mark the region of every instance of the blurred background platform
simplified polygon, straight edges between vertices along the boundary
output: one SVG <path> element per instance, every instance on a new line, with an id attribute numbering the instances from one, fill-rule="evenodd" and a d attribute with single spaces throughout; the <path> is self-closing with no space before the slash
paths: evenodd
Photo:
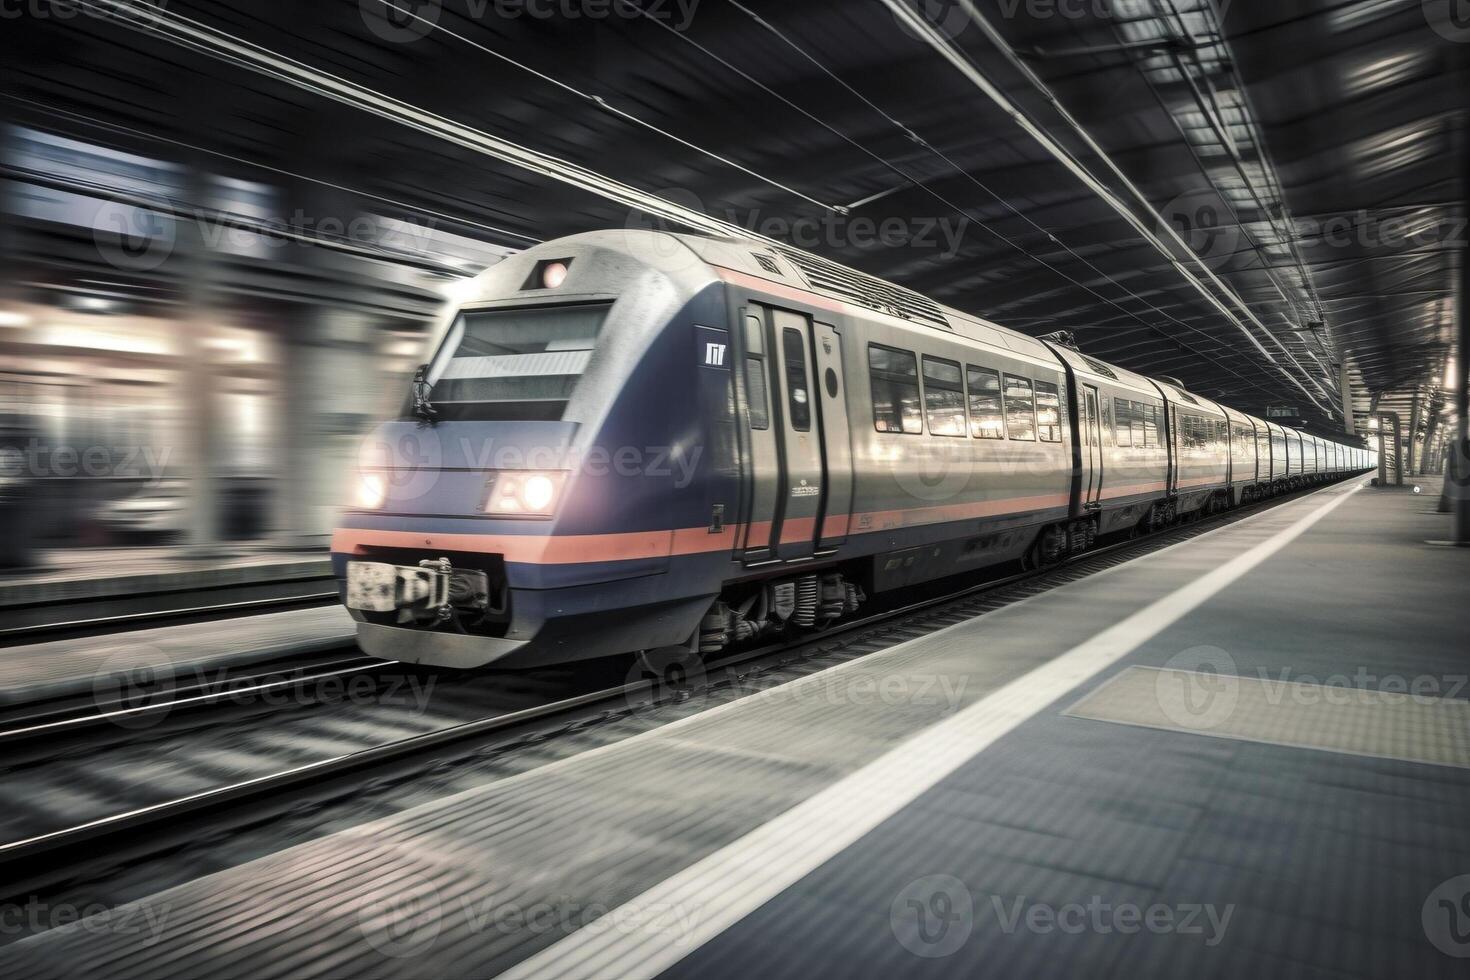
<path id="1" fill-rule="evenodd" d="M 330 562 L 322 551 L 283 552 L 256 547 L 194 557 L 174 547 L 132 548 L 59 549 L 40 553 L 33 568 L 0 572 L 0 609 L 40 602 L 126 596 L 150 593 L 318 579 L 330 575 Z"/>
<path id="2" fill-rule="evenodd" d="M 353 625 L 345 610 L 337 606 L 259 614 L 245 617 L 32 643 L 0 650 L 0 705 L 13 705 L 72 695 L 114 696 L 118 691 L 148 683 L 173 688 L 226 668 L 277 661 L 343 648 L 345 656 L 357 656 Z"/>

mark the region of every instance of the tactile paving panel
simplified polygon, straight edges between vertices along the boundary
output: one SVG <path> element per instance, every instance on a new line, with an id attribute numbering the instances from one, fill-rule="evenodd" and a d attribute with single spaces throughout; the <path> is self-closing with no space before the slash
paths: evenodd
<path id="1" fill-rule="evenodd" d="M 1392 690 L 1271 680 L 1267 678 L 1132 666 L 1123 671 L 1076 703 L 1065 713 L 1073 717 L 1201 735 L 1435 765 L 1470 768 L 1470 701 L 1417 694 L 1411 690 Z"/>

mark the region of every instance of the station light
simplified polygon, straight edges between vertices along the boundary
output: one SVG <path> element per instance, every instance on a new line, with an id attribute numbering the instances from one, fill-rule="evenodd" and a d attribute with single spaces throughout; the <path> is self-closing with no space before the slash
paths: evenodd
<path id="1" fill-rule="evenodd" d="M 381 474 L 373 473 L 365 473 L 360 475 L 357 493 L 357 504 L 361 509 L 370 510 L 376 510 L 382 507 L 386 499 L 386 492 L 387 486 L 385 477 Z"/>
<path id="2" fill-rule="evenodd" d="M 487 495 L 483 510 L 489 516 L 520 518 L 547 518 L 553 515 L 566 480 L 566 474 L 562 472 L 502 471 L 492 475 L 488 483 Z"/>

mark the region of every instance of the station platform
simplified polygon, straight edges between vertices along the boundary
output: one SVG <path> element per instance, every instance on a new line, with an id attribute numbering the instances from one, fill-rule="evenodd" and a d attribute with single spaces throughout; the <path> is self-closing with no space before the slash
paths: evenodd
<path id="1" fill-rule="evenodd" d="M 136 595 L 256 585 L 331 576 L 331 566 L 322 549 L 286 552 L 257 547 L 236 549 L 223 554 L 199 558 L 186 557 L 176 547 L 65 549 L 45 553 L 41 565 L 34 569 L 0 571 L 0 610 L 37 604 L 125 598 Z"/>
<path id="2" fill-rule="evenodd" d="M 345 608 L 335 606 L 283 611 L 236 618 L 21 645 L 0 650 L 0 707 L 74 695 L 115 693 L 121 678 L 149 678 L 156 683 L 181 685 L 222 669 L 315 653 L 355 644 L 355 627 Z"/>
<path id="3" fill-rule="evenodd" d="M 1224 977 L 1463 976 L 1470 945 L 1470 858 L 1470 691 L 1463 615 L 1470 551 L 1429 546 L 1448 529 L 1423 496 L 1365 488 L 1361 479 L 1323 489 L 1123 565 L 880 652 L 681 717 L 655 729 L 207 876 L 0 949 L 0 970 L 33 977 L 192 975 L 321 977 L 986 976 Z"/>

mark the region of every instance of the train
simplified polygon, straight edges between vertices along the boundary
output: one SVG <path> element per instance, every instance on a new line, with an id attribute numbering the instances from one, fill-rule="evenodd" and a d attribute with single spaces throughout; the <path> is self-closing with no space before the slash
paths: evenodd
<path id="1" fill-rule="evenodd" d="M 441 668 L 525 667 L 658 650 L 703 657 L 756 638 L 828 628 L 886 592 L 1017 562 L 1044 568 L 1086 551 L 1101 537 L 1142 532 L 1372 469 L 1373 452 L 1243 413 L 1185 389 L 1176 379 L 1148 377 L 1087 355 L 1063 335 L 1037 339 L 935 302 L 919 293 L 809 253 L 767 241 L 626 229 L 585 233 L 537 245 L 486 270 L 432 331 L 431 355 L 404 394 L 401 410 L 369 436 L 331 544 L 333 568 L 365 654 Z"/>

